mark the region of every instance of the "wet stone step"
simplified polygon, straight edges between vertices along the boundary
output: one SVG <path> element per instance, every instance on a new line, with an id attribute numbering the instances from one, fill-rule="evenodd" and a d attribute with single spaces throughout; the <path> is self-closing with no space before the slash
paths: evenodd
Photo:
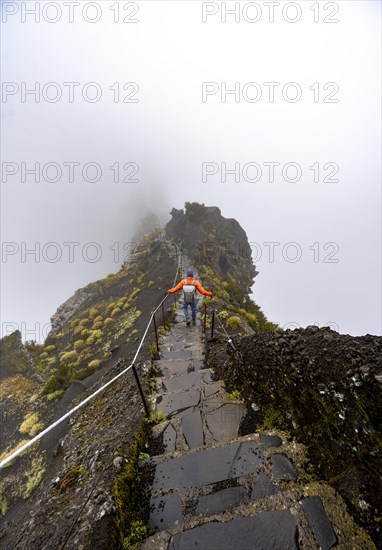
<path id="1" fill-rule="evenodd" d="M 248 496 L 247 491 L 243 486 L 239 485 L 239 486 L 232 487 L 216 492 L 212 494 L 200 497 L 196 509 L 195 514 L 210 515 L 219 514 L 230 508 L 237 506 L 248 501 Z"/>
<path id="2" fill-rule="evenodd" d="M 163 412 L 167 417 L 175 413 L 194 406 L 198 405 L 200 398 L 200 390 L 196 389 L 192 389 L 182 392 L 172 393 L 163 396 L 159 396 L 157 403 L 157 410 Z"/>
<path id="3" fill-rule="evenodd" d="M 201 382 L 201 372 L 192 372 L 192 373 L 177 375 L 179 376 L 172 376 L 169 378 L 163 380 L 162 383 L 166 391 L 172 392 L 191 389 L 189 388 L 194 387 L 199 387 Z"/>
<path id="4" fill-rule="evenodd" d="M 189 359 L 192 357 L 192 353 L 189 351 L 185 350 L 169 351 L 163 351 L 165 350 L 161 351 L 161 358 L 165 360 L 168 359 Z"/>
<path id="5" fill-rule="evenodd" d="M 169 453 L 175 451 L 176 445 L 176 431 L 172 424 L 170 422 L 163 432 L 163 443 L 165 451 L 165 452 Z"/>
<path id="6" fill-rule="evenodd" d="M 195 370 L 194 362 L 191 360 L 180 360 L 176 361 L 160 361 L 158 366 L 163 373 L 168 373 L 169 376 L 179 374 L 185 374 L 196 371 Z"/>
<path id="7" fill-rule="evenodd" d="M 204 389 L 204 396 L 207 398 L 213 395 L 219 391 L 221 387 L 221 385 L 220 381 L 216 382 L 212 382 L 211 380 L 211 383 L 206 383 L 208 384 Z"/>
<path id="8" fill-rule="evenodd" d="M 208 369 L 204 374 L 203 379 L 204 377 L 204 381 L 206 384 L 210 384 L 214 382 L 213 381 L 212 374 L 210 369 Z"/>
<path id="9" fill-rule="evenodd" d="M 322 550 L 328 550 L 336 544 L 337 539 L 330 521 L 326 513 L 321 500 L 319 496 L 313 496 L 304 499 L 300 502 L 318 544 Z"/>
<path id="10" fill-rule="evenodd" d="M 235 442 L 222 447 L 203 450 L 171 459 L 157 465 L 153 486 L 154 490 L 177 487 L 197 487 L 249 474 L 256 472 L 262 463 L 262 454 L 255 442 L 250 441 L 244 442 Z"/>
<path id="11" fill-rule="evenodd" d="M 184 411 L 181 415 L 182 421 L 182 428 L 183 434 L 190 449 L 198 447 L 204 445 L 204 438 L 202 422 L 201 414 L 199 409 L 193 407 L 193 409 Z"/>
<path id="12" fill-rule="evenodd" d="M 277 479 L 289 481 L 296 480 L 298 473 L 289 459 L 285 455 L 281 454 L 275 454 L 271 456 L 272 464 L 272 470 L 273 474 Z"/>
<path id="13" fill-rule="evenodd" d="M 182 506 L 180 497 L 175 493 L 169 493 L 169 494 L 156 498 L 152 498 L 150 501 L 150 507 L 149 528 L 151 533 L 153 533 L 167 529 L 174 525 L 176 523 L 183 523 Z"/>
<path id="14" fill-rule="evenodd" d="M 273 484 L 269 477 L 264 473 L 260 473 L 260 474 L 256 481 L 251 494 L 251 500 L 260 500 L 269 496 L 271 496 L 281 491 L 280 488 Z"/>
<path id="15" fill-rule="evenodd" d="M 209 413 L 205 414 L 207 425 L 215 441 L 224 441 L 233 439 L 238 436 L 239 427 L 242 419 L 246 412 L 246 408 L 243 404 L 233 403 L 228 403 Z"/>
<path id="16" fill-rule="evenodd" d="M 276 511 L 263 512 L 253 517 L 238 518 L 224 523 L 211 522 L 175 535 L 169 545 L 169 550 L 189 550 L 193 548 L 203 550 L 298 550 L 298 529 L 295 519 L 289 510 L 280 510 Z"/>

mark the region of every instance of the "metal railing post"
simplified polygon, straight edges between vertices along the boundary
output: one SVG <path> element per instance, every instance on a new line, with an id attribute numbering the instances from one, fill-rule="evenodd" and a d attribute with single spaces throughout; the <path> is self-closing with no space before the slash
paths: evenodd
<path id="1" fill-rule="evenodd" d="M 204 303 L 204 318 L 203 329 L 203 333 L 206 334 L 206 324 L 207 310 L 206 303 Z"/>
<path id="2" fill-rule="evenodd" d="M 155 312 L 153 316 L 154 329 L 156 342 L 157 351 L 159 354 L 159 346 L 158 335 L 156 321 L 155 316 Z"/>
<path id="3" fill-rule="evenodd" d="M 135 365 L 133 363 L 132 368 L 136 382 L 144 407 L 147 417 L 150 414 L 145 398 L 139 379 L 136 369 Z"/>
<path id="4" fill-rule="evenodd" d="M 212 311 L 212 315 L 211 332 L 211 338 L 213 338 L 214 334 L 215 317 L 215 310 Z"/>
<path id="5" fill-rule="evenodd" d="M 166 327 L 165 314 L 164 309 L 164 305 L 162 302 L 162 308 L 161 306 L 162 311 L 163 325 L 165 327 Z"/>

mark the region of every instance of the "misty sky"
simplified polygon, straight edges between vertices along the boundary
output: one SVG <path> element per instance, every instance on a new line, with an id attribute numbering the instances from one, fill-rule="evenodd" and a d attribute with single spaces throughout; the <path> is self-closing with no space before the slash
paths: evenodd
<path id="1" fill-rule="evenodd" d="M 270 320 L 287 327 L 327 324 L 348 335 L 381 334 L 381 5 L 380 1 L 284 2 L 274 5 L 273 23 L 269 6 L 263 2 L 237 2 L 237 14 L 225 14 L 236 2 L 167 1 L 101 2 L 2 2 L 2 182 L 2 264 L 2 336 L 19 327 L 25 339 L 41 340 L 57 307 L 81 287 L 119 269 L 137 222 L 151 208 L 166 222 L 172 207 L 181 208 L 186 200 L 219 206 L 224 217 L 237 219 L 248 235 L 259 274 L 253 287 L 253 297 Z"/>

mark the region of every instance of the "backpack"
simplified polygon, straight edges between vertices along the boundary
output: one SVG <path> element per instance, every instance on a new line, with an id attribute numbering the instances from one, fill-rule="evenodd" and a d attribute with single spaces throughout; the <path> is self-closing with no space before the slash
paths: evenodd
<path id="1" fill-rule="evenodd" d="M 186 280 L 185 279 L 185 283 L 183 286 L 183 291 L 184 301 L 186 304 L 190 304 L 194 303 L 195 298 L 196 288 L 194 285 L 194 283 L 190 284 L 186 284 Z"/>

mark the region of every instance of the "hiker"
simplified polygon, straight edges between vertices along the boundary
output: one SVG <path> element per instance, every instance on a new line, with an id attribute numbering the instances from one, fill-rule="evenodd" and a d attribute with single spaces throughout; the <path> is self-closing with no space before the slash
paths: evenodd
<path id="1" fill-rule="evenodd" d="M 179 290 L 183 289 L 183 310 L 185 317 L 187 326 L 189 327 L 190 323 L 188 307 L 191 306 L 192 318 L 192 322 L 194 326 L 196 323 L 196 310 L 197 300 L 195 296 L 197 290 L 202 294 L 210 297 L 212 296 L 212 292 L 205 290 L 202 286 L 198 281 L 193 279 L 194 274 L 192 270 L 188 270 L 186 274 L 186 279 L 181 280 L 179 284 L 173 288 L 168 290 L 167 293 L 172 294 Z"/>

